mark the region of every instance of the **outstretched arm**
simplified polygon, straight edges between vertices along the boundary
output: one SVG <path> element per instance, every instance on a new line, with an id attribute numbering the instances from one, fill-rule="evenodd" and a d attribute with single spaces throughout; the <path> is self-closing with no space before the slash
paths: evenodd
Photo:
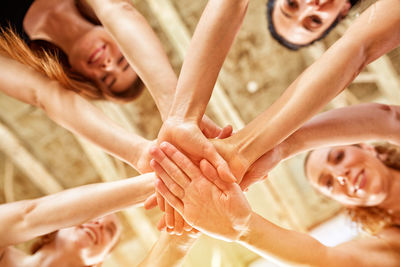
<path id="1" fill-rule="evenodd" d="M 400 132 L 400 106 L 389 105 L 373 103 L 369 103 L 331 110 L 320 114 L 314 117 L 282 142 L 266 153 L 251 165 L 240 185 L 244 189 L 254 183 L 263 179 L 268 173 L 272 169 L 281 161 L 299 153 L 321 147 L 351 144 L 362 142 L 378 140 L 383 140 L 400 145 L 400 137 L 398 133 Z"/>
<path id="2" fill-rule="evenodd" d="M 283 140 L 323 107 L 352 81 L 367 64 L 396 47 L 400 44 L 400 0 L 384 0 L 377 2 L 356 19 L 343 36 L 332 46 L 320 58 L 298 77 L 272 106 L 227 141 L 237 147 L 238 157 L 245 161 L 245 169 L 267 151 Z"/>
<path id="3" fill-rule="evenodd" d="M 204 136 L 199 129 L 198 125 L 203 115 L 221 66 L 238 31 L 242 22 L 247 8 L 248 0 L 237 0 L 233 1 L 225 0 L 210 0 L 207 5 L 197 26 L 188 50 L 182 69 L 178 83 L 175 98 L 168 117 L 160 131 L 158 138 L 159 141 L 166 140 L 176 145 L 194 160 L 198 162 L 202 158 L 206 158 L 216 167 L 222 178 L 226 181 L 230 181 L 234 180 L 230 171 L 226 163 L 217 152 L 213 146 Z"/>
<path id="4" fill-rule="evenodd" d="M 154 192 L 154 172 L 136 177 L 113 182 L 94 184 L 82 186 L 57 193 L 40 198 L 31 200 L 26 200 L 0 205 L 0 216 L 1 220 L 0 229 L 0 248 L 2 248 L 30 240 L 38 236 L 63 228 L 81 224 L 91 219 L 95 218 L 126 208 L 130 206 L 140 204 L 150 195 Z"/>
<path id="5" fill-rule="evenodd" d="M 325 146 L 343 145 L 369 141 L 378 140 L 385 140 L 400 145 L 400 106 L 389 105 L 373 103 L 367 103 L 328 111 L 316 116 L 295 132 L 280 144 L 278 146 L 282 152 L 283 159 L 301 152 Z"/>
<path id="6" fill-rule="evenodd" d="M 86 100 L 75 93 L 62 87 L 58 82 L 52 81 L 30 68 L 16 61 L 5 56 L 0 55 L 0 90 L 8 95 L 26 103 L 30 104 L 43 109 L 46 114 L 59 125 L 99 146 L 106 151 L 131 165 L 141 172 L 148 172 L 152 170 L 147 163 L 139 165 L 140 159 L 146 154 L 151 144 L 148 140 L 129 132 L 111 120 Z"/>
<path id="7" fill-rule="evenodd" d="M 229 184 L 222 190 L 214 185 L 213 181 L 218 179 L 216 170 L 206 161 L 201 163 L 202 172 L 185 156 L 170 144 L 162 144 L 161 149 L 153 153 L 154 159 L 158 162 L 154 165 L 158 177 L 162 179 L 157 181 L 157 188 L 170 204 L 176 208 L 190 224 L 204 233 L 223 240 L 238 242 L 264 257 L 277 259 L 292 264 L 302 264 L 309 266 L 329 267 L 338 266 L 350 267 L 357 266 L 397 266 L 399 262 L 397 254 L 390 249 L 391 245 L 399 245 L 398 239 L 400 231 L 392 231 L 389 237 L 381 236 L 381 238 L 368 238 L 350 242 L 336 247 L 326 247 L 313 238 L 306 234 L 281 228 L 275 224 L 271 223 L 252 211 L 243 193 L 236 184 Z M 207 214 L 207 216 L 202 216 L 198 214 Z"/>
<path id="8" fill-rule="evenodd" d="M 177 82 L 177 77 L 171 66 L 167 56 L 159 40 L 154 32 L 143 16 L 135 9 L 131 1 L 123 0 L 110 1 L 94 0 L 87 0 L 87 2 L 94 11 L 104 27 L 107 29 L 116 41 L 127 60 L 137 73 L 151 93 L 161 115 L 163 122 L 167 117 L 174 99 Z M 204 115 L 200 125 L 204 134 L 209 138 L 215 138 L 220 134 L 221 130 L 214 122 Z"/>
<path id="9" fill-rule="evenodd" d="M 204 113 L 209 100 L 220 70 L 228 52 L 241 25 L 247 10 L 248 0 L 236 0 L 232 1 L 222 0 L 209 0 L 196 28 L 183 64 L 181 73 L 178 82 L 176 95 L 169 116 L 176 117 L 199 122 Z"/>

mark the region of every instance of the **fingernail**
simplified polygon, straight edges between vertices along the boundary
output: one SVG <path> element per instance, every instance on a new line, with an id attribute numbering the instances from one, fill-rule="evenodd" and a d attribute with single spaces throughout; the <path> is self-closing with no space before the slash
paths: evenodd
<path id="1" fill-rule="evenodd" d="M 168 142 L 164 142 L 166 141 L 162 142 L 160 145 L 160 148 L 167 148 L 168 144 Z"/>

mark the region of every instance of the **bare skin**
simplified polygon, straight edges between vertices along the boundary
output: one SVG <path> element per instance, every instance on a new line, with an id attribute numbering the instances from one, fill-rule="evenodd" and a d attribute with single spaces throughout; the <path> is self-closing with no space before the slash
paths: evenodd
<path id="1" fill-rule="evenodd" d="M 107 183 L 87 185 L 67 190 L 37 199 L 20 201 L 1 205 L 0 210 L 2 221 L 0 229 L 1 235 L 0 243 L 1 253 L 0 266 L 84 266 L 92 264 L 105 256 L 105 251 L 109 250 L 116 242 L 120 229 L 115 220 L 101 219 L 89 222 L 89 220 L 132 206 L 141 204 L 146 198 L 154 192 L 153 180 L 155 174 L 146 174 L 138 177 Z M 57 242 L 38 253 L 31 256 L 22 253 L 10 246 L 21 243 L 42 235 L 53 232 L 62 228 L 66 228 L 57 233 Z"/>
<path id="2" fill-rule="evenodd" d="M 198 228 L 202 232 L 223 240 L 238 242 L 264 257 L 274 257 L 291 264 L 303 264 L 310 266 L 398 266 L 400 261 L 399 257 L 400 251 L 400 232 L 397 227 L 387 228 L 380 232 L 378 236 L 351 241 L 335 247 L 326 247 L 308 235 L 281 228 L 271 223 L 252 211 L 239 187 L 232 183 L 223 191 L 213 184 L 218 179 L 216 170 L 206 161 L 202 162 L 202 172 L 185 156 L 170 144 L 165 143 L 153 156 L 157 163 L 156 172 L 160 179 L 157 183 L 157 188 L 170 204 L 176 208 L 190 224 Z M 178 188 L 182 189 L 183 194 L 173 194 Z M 389 194 L 399 194 L 400 187 L 396 187 L 397 192 L 393 191 Z M 166 173 L 175 175 L 166 178 Z M 197 214 L 208 214 L 207 218 Z M 202 173 L 207 173 L 206 177 L 202 177 Z M 164 160 L 166 156 L 170 161 Z M 216 221 L 220 223 L 211 223 Z"/>
<path id="3" fill-rule="evenodd" d="M 320 37 L 329 27 L 333 23 L 337 17 L 345 17 L 352 5 L 346 0 L 333 1 L 333 0 L 320 1 L 316 0 L 276 0 L 272 14 L 272 18 L 276 31 L 288 41 L 294 44 L 301 45 L 310 43 Z"/>

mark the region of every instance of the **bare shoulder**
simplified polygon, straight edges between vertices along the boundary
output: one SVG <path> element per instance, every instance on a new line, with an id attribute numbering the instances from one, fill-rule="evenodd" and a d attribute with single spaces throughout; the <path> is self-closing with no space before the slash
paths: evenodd
<path id="1" fill-rule="evenodd" d="M 369 235 L 344 243 L 335 247 L 337 259 L 343 263 L 340 266 L 354 266 L 373 267 L 377 266 L 396 267 L 400 266 L 400 228 L 396 227 L 389 227 L 384 229 L 376 235 L 371 236 Z"/>
<path id="2" fill-rule="evenodd" d="M 11 246 L 4 248 L 0 248 L 0 267 L 17 267 L 22 266 L 22 264 L 26 259 L 27 255 L 23 252 L 18 249 L 17 249 L 12 246 Z"/>

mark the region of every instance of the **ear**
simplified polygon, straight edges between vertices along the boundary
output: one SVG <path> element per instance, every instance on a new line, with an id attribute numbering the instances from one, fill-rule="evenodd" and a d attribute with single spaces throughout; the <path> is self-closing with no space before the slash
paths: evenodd
<path id="1" fill-rule="evenodd" d="M 346 1 L 341 11 L 340 10 L 340 15 L 343 19 L 346 16 L 351 8 L 352 7 L 350 2 L 348 1 Z"/>

